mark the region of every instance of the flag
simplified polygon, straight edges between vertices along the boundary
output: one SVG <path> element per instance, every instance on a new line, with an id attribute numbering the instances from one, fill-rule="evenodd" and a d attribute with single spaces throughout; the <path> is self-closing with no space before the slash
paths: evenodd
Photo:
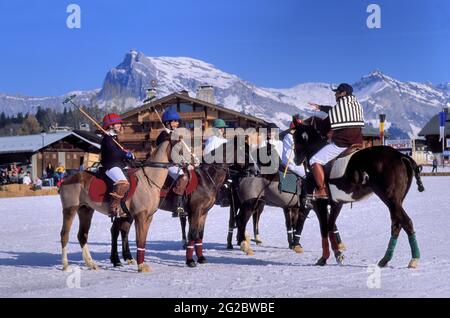
<path id="1" fill-rule="evenodd" d="M 442 141 L 445 137 L 445 127 L 446 117 L 446 113 L 447 112 L 444 111 L 440 112 L 440 137 L 439 141 Z"/>

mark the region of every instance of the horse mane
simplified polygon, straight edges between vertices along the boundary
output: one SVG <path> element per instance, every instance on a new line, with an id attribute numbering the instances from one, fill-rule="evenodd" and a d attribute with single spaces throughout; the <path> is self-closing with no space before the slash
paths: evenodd
<path id="1" fill-rule="evenodd" d="M 145 161 L 146 163 L 151 162 L 153 162 L 155 159 L 160 150 L 166 142 L 170 144 L 168 145 L 171 145 L 171 141 L 168 140 L 161 143 L 161 144 L 150 151 L 147 155 L 147 157 Z M 169 152 L 172 147 L 167 146 L 166 149 L 168 158 L 170 158 Z"/>

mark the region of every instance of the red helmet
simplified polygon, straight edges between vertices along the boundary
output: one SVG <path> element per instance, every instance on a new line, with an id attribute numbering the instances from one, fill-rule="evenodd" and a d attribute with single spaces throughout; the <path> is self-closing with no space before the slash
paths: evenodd
<path id="1" fill-rule="evenodd" d="M 108 129 L 110 125 L 124 123 L 120 116 L 114 113 L 110 113 L 110 114 L 105 115 L 103 119 L 103 129 Z"/>
<path id="2" fill-rule="evenodd" d="M 290 129 L 296 129 L 297 125 L 301 125 L 303 121 L 301 115 L 299 114 L 297 114 L 292 117 L 292 120 L 290 124 Z"/>

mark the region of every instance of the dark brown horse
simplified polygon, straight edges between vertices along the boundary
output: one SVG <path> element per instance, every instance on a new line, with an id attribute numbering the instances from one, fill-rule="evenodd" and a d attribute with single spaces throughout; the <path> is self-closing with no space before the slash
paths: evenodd
<path id="1" fill-rule="evenodd" d="M 385 256 L 377 263 L 381 267 L 385 267 L 392 258 L 400 231 L 404 229 L 408 236 L 412 257 L 408 267 L 413 268 L 417 267 L 420 254 L 412 221 L 403 208 L 402 204 L 410 188 L 413 178 L 415 177 L 419 192 L 425 191 L 420 176 L 420 169 L 412 158 L 399 152 L 391 147 L 383 146 L 377 146 L 360 150 L 352 155 L 343 173 L 339 178 L 327 179 L 333 201 L 343 203 L 358 201 L 370 194 L 374 193 L 385 203 L 389 210 L 392 222 L 391 237 Z M 321 118 L 314 117 L 298 125 L 294 136 L 297 161 L 309 160 L 326 142 Z M 327 207 L 330 202 L 326 200 L 316 200 L 322 235 L 322 244 L 323 254 L 317 265 L 325 265 L 330 254 L 328 241 L 326 233 L 330 234 L 335 225 L 340 209 L 332 210 L 328 222 L 326 215 Z M 333 161 L 325 167 L 326 171 L 331 169 Z M 334 250 L 336 242 L 331 240 L 332 245 Z"/>

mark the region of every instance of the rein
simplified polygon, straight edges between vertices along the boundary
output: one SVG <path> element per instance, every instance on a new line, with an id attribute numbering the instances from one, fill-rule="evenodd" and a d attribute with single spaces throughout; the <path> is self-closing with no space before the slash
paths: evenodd
<path id="1" fill-rule="evenodd" d="M 228 175 L 229 168 L 214 164 L 204 164 L 208 166 L 208 168 L 211 167 L 215 169 L 215 171 L 220 170 L 224 170 Z M 212 183 L 215 190 L 217 192 L 221 189 L 219 188 L 218 188 L 215 181 L 211 176 L 207 169 L 202 169 L 206 174 L 209 179 Z"/>
<path id="2" fill-rule="evenodd" d="M 150 186 L 155 185 L 153 186 L 157 187 L 157 189 L 161 191 L 162 187 L 163 186 L 160 186 L 154 182 L 154 181 L 150 179 L 146 173 L 144 167 L 145 169 L 145 166 L 141 166 L 141 168 L 140 168 L 142 171 L 144 175 L 147 180 L 147 181 Z"/>

